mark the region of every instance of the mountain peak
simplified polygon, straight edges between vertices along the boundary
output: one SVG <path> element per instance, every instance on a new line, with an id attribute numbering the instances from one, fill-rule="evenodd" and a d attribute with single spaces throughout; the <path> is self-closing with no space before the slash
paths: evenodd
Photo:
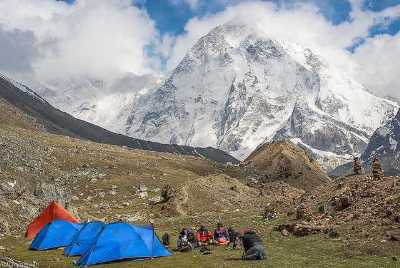
<path id="1" fill-rule="evenodd" d="M 203 147 L 214 146 L 226 151 L 243 160 L 260 144 L 284 138 L 292 140 L 306 148 L 321 162 L 326 169 L 330 169 L 364 150 L 371 135 L 376 128 L 393 117 L 396 105 L 367 92 L 363 86 L 333 67 L 315 52 L 300 45 L 269 37 L 261 28 L 238 21 L 232 21 L 215 28 L 198 40 L 164 82 L 153 90 L 144 91 L 137 94 L 122 95 L 110 101 L 114 104 L 111 110 L 109 97 L 101 101 L 89 100 L 82 104 L 91 113 L 90 119 L 106 122 L 115 131 L 133 137 L 160 142 Z M 106 111 L 100 116 L 96 115 L 97 110 Z"/>

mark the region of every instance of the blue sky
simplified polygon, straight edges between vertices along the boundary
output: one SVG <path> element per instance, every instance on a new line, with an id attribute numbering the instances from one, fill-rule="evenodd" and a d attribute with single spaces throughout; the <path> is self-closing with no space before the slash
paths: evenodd
<path id="1" fill-rule="evenodd" d="M 198 16 L 203 16 L 221 11 L 226 8 L 227 4 L 223 4 L 219 1 L 207 1 L 204 5 L 200 0 L 200 5 L 198 9 L 192 10 L 189 5 L 181 1 L 155 0 L 148 0 L 136 5 L 146 9 L 151 18 L 156 22 L 156 26 L 161 33 L 178 34 L 183 33 L 186 22 L 193 17 Z M 351 4 L 346 0 L 265 0 L 274 2 L 281 6 L 290 6 L 298 3 L 311 2 L 316 5 L 327 20 L 336 25 L 344 22 L 350 20 Z M 400 0 L 365 0 L 363 6 L 364 10 L 369 10 L 375 12 L 381 11 L 387 8 L 400 4 Z M 400 26 L 400 18 L 386 27 L 379 25 L 371 29 L 371 35 L 386 33 L 393 34 L 398 33 Z M 237 1 L 229 1 L 232 3 L 237 3 Z"/>
<path id="2" fill-rule="evenodd" d="M 183 33 L 185 24 L 192 18 L 196 16 L 200 17 L 219 12 L 224 10 L 229 4 L 235 4 L 239 2 L 234 0 L 228 1 L 218 1 L 200 0 L 199 7 L 194 10 L 186 3 L 180 0 L 171 1 L 167 0 L 148 0 L 146 1 L 141 1 L 135 4 L 147 10 L 148 13 L 155 22 L 157 27 L 161 33 L 178 34 Z M 346 0 L 264 0 L 267 2 L 274 2 L 281 7 L 289 7 L 299 3 L 313 2 L 318 7 L 325 18 L 334 24 L 339 24 L 350 19 L 351 4 Z M 370 5 L 374 8 L 383 9 L 382 5 L 371 4 L 365 5 L 368 9 Z M 400 0 L 392 0 L 398 3 L 400 3 Z M 367 1 L 370 2 L 376 2 L 374 1 Z M 389 6 L 390 2 L 386 5 Z"/>
<path id="3" fill-rule="evenodd" d="M 240 2 L 240 0 L 220 1 L 222 0 L 199 0 L 199 4 L 197 8 L 193 9 L 183 0 L 132 0 L 133 4 L 145 9 L 151 18 L 155 21 L 157 29 L 163 34 L 169 34 L 176 35 L 181 34 L 184 30 L 185 25 L 191 18 L 204 16 L 222 11 L 230 4 L 234 4 Z M 269 2 L 274 2 L 281 6 L 289 7 L 299 3 L 312 3 L 316 5 L 323 16 L 334 25 L 340 24 L 346 21 L 350 20 L 351 5 L 348 0 L 263 0 Z M 362 9 L 377 12 L 393 6 L 400 5 L 400 0 L 364 0 Z M 371 37 L 379 34 L 388 33 L 392 35 L 396 34 L 400 28 L 400 13 L 399 18 L 395 21 L 390 22 L 388 26 L 380 23 L 371 29 Z M 63 0 L 72 4 L 75 0 Z"/>

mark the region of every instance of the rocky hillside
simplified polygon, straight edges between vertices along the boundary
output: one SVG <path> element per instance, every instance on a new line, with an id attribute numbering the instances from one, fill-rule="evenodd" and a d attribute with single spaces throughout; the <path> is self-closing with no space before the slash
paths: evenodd
<path id="1" fill-rule="evenodd" d="M 244 161 L 244 166 L 254 168 L 260 172 L 264 178 L 265 181 L 284 181 L 300 189 L 311 190 L 330 181 L 329 177 L 327 175 L 320 167 L 317 161 L 310 158 L 306 151 L 289 141 L 280 141 L 278 142 L 266 143 L 260 146 Z"/>
<path id="2" fill-rule="evenodd" d="M 294 213 L 291 217 L 290 224 L 280 226 L 280 229 L 285 229 L 299 236 L 325 232 L 332 238 L 340 237 L 345 242 L 347 246 L 353 246 L 356 244 L 361 244 L 361 248 L 368 246 L 375 249 L 378 253 L 381 248 L 390 248 L 392 244 L 386 245 L 381 244 L 387 242 L 392 243 L 400 240 L 400 208 L 399 204 L 400 192 L 399 177 L 385 177 L 378 179 L 368 176 L 361 175 L 357 176 L 342 177 L 333 182 L 318 188 L 302 197 L 299 201 Z M 395 249 L 394 243 L 391 249 Z"/>
<path id="3" fill-rule="evenodd" d="M 3 76 L 0 76 L 0 101 L 9 108 L 3 108 L 3 109 L 20 111 L 14 117 L 30 118 L 38 124 L 44 129 L 52 133 L 90 140 L 97 142 L 117 145 L 140 149 L 163 152 L 167 152 L 204 157 L 210 159 L 221 162 L 229 162 L 236 163 L 237 160 L 221 150 L 214 149 L 210 147 L 206 148 L 196 148 L 185 146 L 180 146 L 150 142 L 132 138 L 111 132 L 95 125 L 75 118 L 57 109 L 52 106 L 29 88 Z M 11 120 L 8 116 L 10 113 L 0 115 L 2 121 L 18 125 L 20 120 Z"/>

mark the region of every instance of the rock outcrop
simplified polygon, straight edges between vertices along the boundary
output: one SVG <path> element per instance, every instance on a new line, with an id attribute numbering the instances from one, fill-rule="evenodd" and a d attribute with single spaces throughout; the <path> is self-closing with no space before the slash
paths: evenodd
<path id="1" fill-rule="evenodd" d="M 266 143 L 258 147 L 243 163 L 243 165 L 256 170 L 259 172 L 259 176 L 265 181 L 283 181 L 301 189 L 310 190 L 322 184 L 329 182 L 330 180 L 326 173 L 321 169 L 317 161 L 313 160 L 307 153 L 306 151 L 289 141 L 280 141 L 278 142 Z"/>

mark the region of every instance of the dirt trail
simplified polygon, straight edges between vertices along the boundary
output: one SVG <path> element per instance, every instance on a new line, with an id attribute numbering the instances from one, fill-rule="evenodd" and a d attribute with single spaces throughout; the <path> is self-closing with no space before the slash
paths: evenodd
<path id="1" fill-rule="evenodd" d="M 179 214 L 184 216 L 188 214 L 187 213 L 184 208 L 183 210 L 183 205 L 184 205 L 188 202 L 189 196 L 188 192 L 187 185 L 184 185 L 181 189 L 181 195 L 178 199 L 176 203 L 176 209 Z"/>

